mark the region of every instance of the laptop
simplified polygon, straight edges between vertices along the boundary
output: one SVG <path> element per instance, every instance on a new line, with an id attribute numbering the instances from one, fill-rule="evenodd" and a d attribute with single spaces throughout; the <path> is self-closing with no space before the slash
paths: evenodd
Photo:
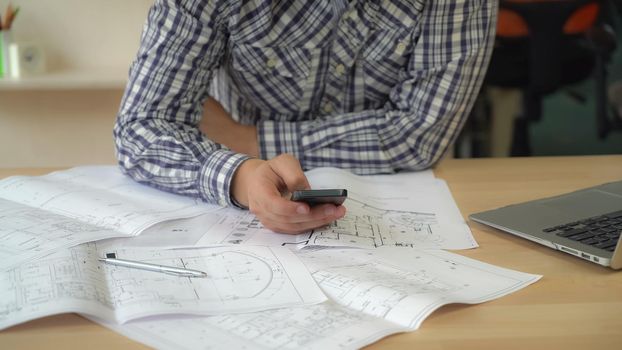
<path id="1" fill-rule="evenodd" d="M 584 189 L 561 195 L 508 206 L 470 215 L 471 220 L 496 228 L 506 232 L 581 258 L 597 264 L 617 269 L 622 268 L 622 245 L 619 234 L 622 230 L 622 181 L 618 181 Z"/>

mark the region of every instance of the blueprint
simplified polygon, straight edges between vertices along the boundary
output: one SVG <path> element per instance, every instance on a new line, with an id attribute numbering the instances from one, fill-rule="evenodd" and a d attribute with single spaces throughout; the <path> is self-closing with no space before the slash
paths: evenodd
<path id="1" fill-rule="evenodd" d="M 25 262 L 65 248 L 88 242 L 114 237 L 125 237 L 137 235 L 154 225 L 174 219 L 187 218 L 219 209 L 219 207 L 200 203 L 195 200 L 162 192 L 137 183 L 124 176 L 117 167 L 81 167 L 37 177 L 13 177 L 0 181 L 0 272 Z"/>
<path id="2" fill-rule="evenodd" d="M 107 240 L 101 243 L 108 247 L 157 247 L 161 248 L 196 247 L 219 244 L 279 246 L 286 246 L 296 248 L 305 246 L 309 239 L 311 233 L 296 235 L 279 234 L 264 228 L 256 217 L 250 212 L 233 208 L 222 208 L 193 218 L 168 221 L 151 227 L 145 230 L 140 236 L 129 239 L 125 238 Z"/>
<path id="3" fill-rule="evenodd" d="M 297 257 L 288 249 L 279 247 L 227 246 L 194 249 L 156 250 L 138 249 L 134 250 L 98 251 L 96 244 L 90 243 L 59 252 L 0 274 L 0 330 L 36 318 L 60 313 L 79 312 L 114 322 L 125 322 L 133 319 L 157 315 L 178 314 L 211 315 L 257 311 L 283 307 L 317 304 L 324 301 L 325 297 Z M 205 278 L 191 278 L 174 276 L 161 273 L 104 264 L 98 261 L 98 257 L 108 253 L 115 253 L 118 258 L 205 271 L 209 276 Z"/>
<path id="4" fill-rule="evenodd" d="M 168 220 L 192 217 L 219 208 L 218 206 L 205 204 L 193 199 L 164 192 L 139 184 L 121 173 L 117 166 L 92 166 L 90 167 L 80 167 L 36 177 L 16 176 L 0 181 L 0 197 L 32 207 L 38 208 L 94 225 L 134 236 L 139 234 L 145 229 L 155 224 Z"/>
<path id="5" fill-rule="evenodd" d="M 54 251 L 91 241 L 112 237 L 124 236 L 114 231 L 85 223 L 40 209 L 27 206 L 0 198 L 0 272 L 18 266 L 23 263 L 46 255 Z"/>
<path id="6" fill-rule="evenodd" d="M 458 211 L 444 182 L 434 179 L 431 172 L 364 177 L 356 176 L 342 170 L 325 168 L 313 170 L 307 174 L 314 188 L 347 187 L 351 198 L 345 204 L 348 210 L 346 217 L 324 228 L 296 236 L 277 234 L 264 228 L 252 213 L 231 208 L 222 208 L 156 190 L 139 184 L 124 176 L 117 167 L 94 166 L 81 167 L 37 177 L 13 177 L 0 181 L 0 217 L 4 226 L 0 230 L 0 257 L 6 257 L 0 266 L 0 272 L 20 263 L 66 247 L 105 238 L 135 236 L 142 233 L 148 233 L 133 241 L 122 241 L 129 246 L 202 246 L 215 244 L 278 245 L 300 248 L 308 246 L 343 246 L 373 248 L 384 246 L 455 249 L 471 248 L 478 246 Z"/>
<path id="7" fill-rule="evenodd" d="M 387 321 L 349 310 L 332 302 L 327 302 L 317 305 L 294 308 L 288 308 L 252 313 L 196 318 L 164 318 L 140 321 L 119 325 L 91 318 L 94 321 L 137 341 L 158 349 L 201 349 L 205 350 L 218 349 L 306 349 L 320 350 L 343 349 L 358 349 L 391 334 L 409 330 Z"/>
<path id="8" fill-rule="evenodd" d="M 173 247 L 178 246 L 188 247 L 215 244 L 243 244 L 276 246 L 280 245 L 299 249 L 317 246 L 372 248 L 389 247 L 428 249 L 463 249 L 476 248 L 477 244 L 454 202 L 446 183 L 430 176 L 431 172 L 363 177 L 334 168 L 322 168 L 307 172 L 313 188 L 348 188 L 348 198 L 344 204 L 347 209 L 346 216 L 326 227 L 298 235 L 277 234 L 263 227 L 259 221 L 252 213 L 232 208 L 222 208 L 191 219 L 169 221 L 152 227 L 136 239 L 122 239 L 114 240 L 117 244 L 129 246 Z"/>
<path id="9" fill-rule="evenodd" d="M 453 303 L 481 303 L 515 292 L 538 280 L 540 276 L 532 275 L 493 266 L 443 251 L 400 250 L 383 248 L 374 250 L 314 248 L 298 254 L 311 270 L 316 281 L 329 297 L 329 301 L 319 305 L 286 308 L 261 312 L 198 318 L 160 318 L 136 321 L 120 326 L 97 321 L 124 335 L 155 348 L 178 349 L 316 349 L 321 350 L 342 349 L 358 349 L 390 334 L 416 330 L 427 316 L 442 305 Z"/>
<path id="10" fill-rule="evenodd" d="M 385 248 L 373 250 L 350 249 L 344 250 L 327 249 L 298 254 L 309 269 L 316 281 L 329 298 L 342 306 L 374 316 L 414 330 L 419 328 L 424 319 L 435 310 L 444 305 L 452 303 L 461 303 L 474 304 L 492 300 L 517 291 L 537 281 L 541 276 L 528 274 L 501 268 L 441 250 L 412 250 L 399 252 L 394 249 Z"/>
<path id="11" fill-rule="evenodd" d="M 345 217 L 323 228 L 314 230 L 307 245 L 332 246 L 344 246 L 366 248 L 375 248 L 385 246 L 427 249 L 456 249 L 473 248 L 477 246 L 466 226 L 458 224 L 440 224 L 437 216 L 432 212 L 416 212 L 400 210 L 388 210 L 375 207 L 364 203 L 356 199 L 356 194 L 352 194 L 346 204 L 348 210 Z"/>
<path id="12" fill-rule="evenodd" d="M 357 176 L 339 169 L 321 168 L 306 173 L 312 188 L 348 188 L 348 198 L 345 203 L 347 210 L 346 216 L 325 228 L 315 230 L 306 245 L 346 247 L 376 248 L 385 246 L 407 248 L 432 249 L 465 249 L 474 248 L 478 246 L 457 207 L 446 184 L 443 180 L 433 178 L 423 173 L 370 176 Z"/>

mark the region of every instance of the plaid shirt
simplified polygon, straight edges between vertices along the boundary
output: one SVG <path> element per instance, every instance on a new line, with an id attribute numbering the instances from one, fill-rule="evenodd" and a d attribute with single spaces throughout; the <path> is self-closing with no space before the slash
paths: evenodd
<path id="1" fill-rule="evenodd" d="M 257 125 L 261 158 L 266 159 L 288 152 L 298 158 L 305 169 L 326 166 L 345 168 L 359 174 L 389 173 L 401 170 L 419 170 L 432 166 L 453 141 L 468 115 L 481 84 L 492 48 L 496 17 L 497 0 L 314 0 L 286 1 L 264 0 L 157 0 L 151 9 L 142 35 L 140 50 L 130 70 L 130 77 L 114 131 L 119 161 L 125 172 L 136 180 L 167 191 L 201 198 L 209 202 L 232 205 L 229 189 L 234 172 L 248 156 L 235 153 L 208 139 L 198 129 L 206 98 L 213 95 L 238 122 Z"/>

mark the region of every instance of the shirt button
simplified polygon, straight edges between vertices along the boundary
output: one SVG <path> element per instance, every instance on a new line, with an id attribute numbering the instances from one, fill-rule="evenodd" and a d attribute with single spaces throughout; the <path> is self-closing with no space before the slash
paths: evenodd
<path id="1" fill-rule="evenodd" d="M 273 58 L 269 58 L 271 59 L 268 59 L 266 63 L 267 67 L 272 68 L 276 67 L 277 64 L 277 60 Z"/>
<path id="2" fill-rule="evenodd" d="M 396 45 L 395 53 L 399 55 L 403 54 L 406 49 L 406 44 L 403 42 L 399 42 L 397 46 Z"/>
<path id="3" fill-rule="evenodd" d="M 335 68 L 335 73 L 339 76 L 343 75 L 344 71 L 345 73 L 345 68 L 343 64 L 338 64 Z"/>
<path id="4" fill-rule="evenodd" d="M 331 113 L 333 110 L 333 108 L 331 104 L 328 104 L 324 105 L 323 109 L 325 113 Z"/>

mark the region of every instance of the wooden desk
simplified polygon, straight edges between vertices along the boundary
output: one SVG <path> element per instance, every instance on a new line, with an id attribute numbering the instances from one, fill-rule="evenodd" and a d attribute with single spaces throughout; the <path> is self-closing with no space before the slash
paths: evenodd
<path id="1" fill-rule="evenodd" d="M 622 349 L 622 274 L 530 242 L 497 231 L 475 223 L 469 223 L 481 248 L 458 253 L 486 262 L 526 272 L 545 275 L 539 282 L 518 292 L 494 301 L 473 306 L 457 305 L 447 306 L 433 313 L 416 332 L 394 335 L 371 345 L 370 349 Z M 554 195 L 606 182 L 622 179 L 622 155 L 616 156 L 457 160 L 446 160 L 436 170 L 437 176 L 447 180 L 464 217 L 472 213 L 512 203 Z M 0 349 L 38 348 L 43 349 L 141 349 L 145 347 L 76 315 L 61 315 L 34 321 L 0 332 Z M 51 169 L 0 170 L 0 177 L 16 174 L 42 174 Z"/>

